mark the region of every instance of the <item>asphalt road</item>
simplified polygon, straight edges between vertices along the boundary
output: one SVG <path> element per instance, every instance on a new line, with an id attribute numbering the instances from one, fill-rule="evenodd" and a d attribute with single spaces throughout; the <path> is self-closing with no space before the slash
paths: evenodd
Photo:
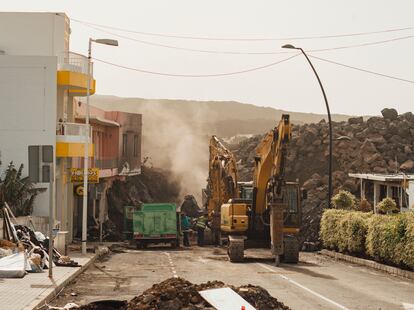
<path id="1" fill-rule="evenodd" d="M 209 247 L 201 248 L 195 247 L 183 250 L 171 250 L 167 248 L 151 248 L 142 251 L 126 250 L 122 253 L 114 253 L 102 261 L 96 263 L 80 276 L 77 280 L 64 290 L 52 304 L 61 306 L 69 302 L 84 304 L 92 301 L 106 299 L 129 299 L 139 294 L 153 284 L 174 276 L 182 277 L 192 282 L 199 283 L 211 280 L 219 280 L 232 285 L 252 284 L 264 287 L 272 295 L 293 309 L 414 309 L 414 281 L 393 276 L 367 268 L 337 261 L 315 253 L 301 253 L 299 265 L 283 264 L 279 267 L 274 267 L 268 251 L 264 249 L 256 250 L 248 250 L 246 262 L 237 264 L 229 262 L 224 249 Z"/>

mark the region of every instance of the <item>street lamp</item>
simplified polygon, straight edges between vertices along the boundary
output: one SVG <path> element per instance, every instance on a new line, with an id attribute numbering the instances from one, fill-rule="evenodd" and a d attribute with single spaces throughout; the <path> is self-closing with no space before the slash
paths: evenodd
<path id="1" fill-rule="evenodd" d="M 86 254 L 87 225 L 87 212 L 88 190 L 88 178 L 89 150 L 90 128 L 90 124 L 89 120 L 90 116 L 90 106 L 89 102 L 90 96 L 91 68 L 91 54 L 92 42 L 105 45 L 114 46 L 118 46 L 118 41 L 110 39 L 95 39 L 89 38 L 88 51 L 87 74 L 88 72 L 87 87 L 87 99 L 86 103 L 85 124 L 85 141 L 84 146 L 85 150 L 84 155 L 84 171 L 83 175 L 84 181 L 83 203 L 82 232 L 82 254 Z"/>
<path id="2" fill-rule="evenodd" d="M 321 89 L 325 101 L 327 112 L 328 117 L 329 133 L 329 173 L 328 196 L 328 205 L 329 209 L 331 207 L 332 189 L 332 159 L 333 143 L 332 124 L 330 110 L 326 94 L 320 79 L 314 67 L 309 58 L 305 52 L 302 48 L 296 47 L 290 44 L 287 44 L 282 46 L 282 48 L 293 49 L 300 50 L 307 60 L 313 71 L 317 79 Z"/>

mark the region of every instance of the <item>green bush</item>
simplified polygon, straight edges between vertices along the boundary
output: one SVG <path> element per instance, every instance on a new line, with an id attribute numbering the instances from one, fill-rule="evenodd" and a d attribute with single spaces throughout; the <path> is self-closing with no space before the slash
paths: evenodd
<path id="1" fill-rule="evenodd" d="M 414 212 L 410 212 L 387 215 L 350 211 L 329 209 L 324 212 L 321 221 L 320 236 L 324 246 L 329 249 L 337 250 L 341 252 L 369 256 L 378 261 L 390 264 L 409 267 L 414 270 Z"/>
<path id="2" fill-rule="evenodd" d="M 337 209 L 350 210 L 355 207 L 356 201 L 356 199 L 354 195 L 348 191 L 340 190 L 332 199 L 331 201 L 333 206 Z"/>
<path id="3" fill-rule="evenodd" d="M 398 211 L 398 209 L 395 201 L 391 198 L 387 197 L 388 198 L 384 198 L 377 206 L 377 209 L 378 213 L 385 214 L 389 214 L 395 211 Z"/>
<path id="4" fill-rule="evenodd" d="M 347 212 L 344 210 L 329 209 L 324 211 L 321 219 L 320 234 L 321 239 L 325 247 L 336 250 L 338 249 L 339 239 L 338 229 L 339 223 L 342 218 Z"/>
<path id="5" fill-rule="evenodd" d="M 414 268 L 414 212 L 408 212 L 407 214 L 406 212 L 407 222 L 405 240 L 403 259 L 403 263 L 407 266 L 412 266 L 410 267 Z"/>
<path id="6" fill-rule="evenodd" d="M 363 199 L 357 204 L 356 205 L 356 209 L 357 211 L 366 212 L 371 212 L 373 211 L 373 207 L 372 206 L 367 199 Z"/>
<path id="7" fill-rule="evenodd" d="M 388 215 L 375 215 L 370 221 L 368 225 L 368 231 L 366 243 L 367 254 L 378 260 L 399 265 L 404 263 L 403 259 L 405 255 L 406 246 L 408 217 L 407 214 Z"/>
<path id="8" fill-rule="evenodd" d="M 342 218 L 339 222 L 338 232 L 339 238 L 338 249 L 342 252 L 361 254 L 365 253 L 365 241 L 368 228 L 367 219 L 372 215 L 367 213 L 359 212 L 347 212 Z"/>

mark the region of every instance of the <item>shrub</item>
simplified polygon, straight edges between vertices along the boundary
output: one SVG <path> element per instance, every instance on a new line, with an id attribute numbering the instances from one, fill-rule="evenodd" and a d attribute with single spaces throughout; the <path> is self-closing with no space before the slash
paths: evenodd
<path id="1" fill-rule="evenodd" d="M 338 230 L 339 222 L 347 211 L 343 210 L 328 209 L 324 211 L 321 219 L 320 234 L 321 239 L 323 242 L 324 246 L 330 249 L 338 250 L 339 238 Z"/>
<path id="2" fill-rule="evenodd" d="M 321 221 L 320 236 L 324 246 L 327 248 L 353 254 L 365 254 L 380 262 L 408 267 L 414 270 L 414 212 L 410 212 L 386 215 L 381 215 L 369 213 L 330 209 L 324 212 Z"/>
<path id="3" fill-rule="evenodd" d="M 336 209 L 340 209 L 349 210 L 355 207 L 356 199 L 354 195 L 348 191 L 340 190 L 332 199 L 331 201 L 333 205 Z"/>
<path id="4" fill-rule="evenodd" d="M 407 222 L 405 240 L 403 258 L 403 263 L 407 266 L 414 268 L 414 213 L 412 210 L 411 212 L 405 213 L 405 214 L 407 218 Z"/>
<path id="5" fill-rule="evenodd" d="M 359 202 L 360 203 L 355 205 L 357 211 L 366 212 L 372 212 L 373 210 L 373 206 L 365 199 L 363 199 Z"/>
<path id="6" fill-rule="evenodd" d="M 407 214 L 399 214 L 395 215 L 377 215 L 368 223 L 368 231 L 366 243 L 367 254 L 378 260 L 399 265 L 403 263 L 403 259 L 405 255 L 407 238 L 406 234 L 407 230 L 408 218 Z"/>
<path id="7" fill-rule="evenodd" d="M 398 211 L 396 203 L 392 198 L 386 197 L 388 198 L 384 198 L 377 206 L 377 209 L 378 213 L 385 214 L 389 214 L 395 211 Z"/>
<path id="8" fill-rule="evenodd" d="M 339 221 L 339 225 L 337 231 L 339 235 L 339 240 L 338 247 L 339 251 L 344 252 L 359 254 L 363 254 L 365 251 L 365 241 L 368 228 L 367 219 L 372 215 L 367 213 L 357 212 L 349 212 L 343 215 L 341 220 Z"/>

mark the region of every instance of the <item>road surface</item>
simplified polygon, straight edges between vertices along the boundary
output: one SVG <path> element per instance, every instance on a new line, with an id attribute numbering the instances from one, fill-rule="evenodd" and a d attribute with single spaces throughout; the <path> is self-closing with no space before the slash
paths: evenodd
<path id="1" fill-rule="evenodd" d="M 114 253 L 91 267 L 66 289 L 60 295 L 52 304 L 61 306 L 69 302 L 81 304 L 104 299 L 130 299 L 142 292 L 153 284 L 171 277 L 182 277 L 194 283 L 206 282 L 210 280 L 219 280 L 232 285 L 252 284 L 264 287 L 272 295 L 293 309 L 414 309 L 414 281 L 393 276 L 367 268 L 334 260 L 316 253 L 301 253 L 299 265 L 283 264 L 279 267 L 273 266 L 268 250 L 263 249 L 246 251 L 246 263 L 229 263 L 224 249 L 211 247 L 176 250 L 159 247 L 140 251 L 126 250 L 122 253 Z"/>

